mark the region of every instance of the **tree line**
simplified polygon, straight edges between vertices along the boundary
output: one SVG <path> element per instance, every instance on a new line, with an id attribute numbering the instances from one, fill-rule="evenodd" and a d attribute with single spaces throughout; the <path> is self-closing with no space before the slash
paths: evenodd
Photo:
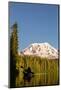
<path id="1" fill-rule="evenodd" d="M 22 67 L 24 71 L 26 69 L 29 67 L 32 69 L 30 70 L 36 74 L 39 73 L 47 73 L 45 77 L 44 74 L 41 78 L 39 74 L 39 77 L 38 79 L 42 78 L 40 79 L 42 80 L 37 80 L 41 82 L 38 82 L 42 85 L 43 84 L 53 84 L 51 83 L 56 84 L 58 83 L 58 60 L 49 60 L 45 58 L 43 59 L 39 57 L 35 56 L 30 56 L 22 55 L 18 55 L 18 24 L 16 23 L 11 27 L 12 31 L 10 38 L 10 87 L 14 88 L 15 86 L 16 88 L 16 77 L 17 77 L 19 73 L 19 68 L 21 71 Z M 46 77 L 46 82 L 45 80 Z"/>

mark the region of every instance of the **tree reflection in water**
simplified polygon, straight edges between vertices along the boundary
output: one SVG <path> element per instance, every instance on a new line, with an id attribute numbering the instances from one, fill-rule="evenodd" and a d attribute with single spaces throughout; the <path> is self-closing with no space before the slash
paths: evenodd
<path id="1" fill-rule="evenodd" d="M 23 73 L 24 73 L 24 75 L 23 79 L 28 81 L 29 83 L 31 79 L 34 75 L 34 73 L 32 72 L 30 67 L 26 68 L 28 69 L 25 69 Z"/>
<path id="2" fill-rule="evenodd" d="M 19 71 L 19 74 L 17 78 L 16 79 L 16 86 L 18 87 L 23 86 L 27 86 L 31 81 L 32 77 L 34 77 L 34 73 L 32 72 L 30 67 L 26 68 L 28 69 L 23 69 L 22 65 L 21 67 L 22 69 L 20 73 Z M 27 83 L 28 83 L 28 84 L 27 85 Z"/>

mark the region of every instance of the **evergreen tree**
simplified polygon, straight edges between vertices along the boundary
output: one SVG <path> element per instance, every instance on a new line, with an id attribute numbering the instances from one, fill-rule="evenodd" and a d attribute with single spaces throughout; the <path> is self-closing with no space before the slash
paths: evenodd
<path id="1" fill-rule="evenodd" d="M 17 29 L 17 23 L 16 23 L 12 26 L 12 30 L 13 30 L 11 34 L 10 45 L 11 54 L 14 55 L 16 55 L 18 50 L 18 42 Z"/>
<path id="2" fill-rule="evenodd" d="M 10 39 L 10 87 L 16 87 L 16 76 L 17 72 L 16 67 L 16 59 L 18 48 L 18 42 L 17 29 L 17 23 L 15 23 L 12 27 L 12 31 Z"/>

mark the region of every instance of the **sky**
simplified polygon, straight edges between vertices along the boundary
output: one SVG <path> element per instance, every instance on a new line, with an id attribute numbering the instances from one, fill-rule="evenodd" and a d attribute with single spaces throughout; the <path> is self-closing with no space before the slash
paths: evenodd
<path id="1" fill-rule="evenodd" d="M 18 3 L 10 2 L 9 5 L 9 20 L 10 28 L 16 21 L 18 25 L 18 39 L 19 47 L 18 45 L 19 49 L 18 47 L 19 51 L 20 51 L 29 46 L 30 44 L 35 43 L 42 43 L 47 42 L 53 46 L 54 47 L 58 49 L 58 6 L 56 5 L 38 4 L 24 3 Z"/>

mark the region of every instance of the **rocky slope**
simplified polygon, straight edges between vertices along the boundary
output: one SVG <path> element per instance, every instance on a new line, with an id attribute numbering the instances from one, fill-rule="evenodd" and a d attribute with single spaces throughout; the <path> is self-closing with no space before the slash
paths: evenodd
<path id="1" fill-rule="evenodd" d="M 58 51 L 48 43 L 34 43 L 28 46 L 28 47 L 23 50 L 22 49 L 22 54 L 27 55 L 34 55 L 39 56 L 43 58 L 53 59 L 57 59 L 58 57 Z"/>

